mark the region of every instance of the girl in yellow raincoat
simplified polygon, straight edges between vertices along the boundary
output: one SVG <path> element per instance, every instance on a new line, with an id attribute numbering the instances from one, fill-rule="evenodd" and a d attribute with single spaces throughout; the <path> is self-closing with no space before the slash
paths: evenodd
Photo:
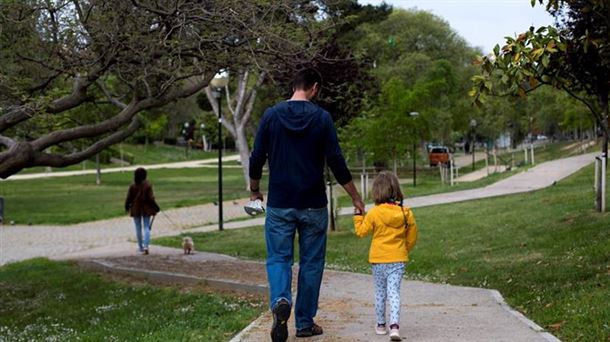
<path id="1" fill-rule="evenodd" d="M 385 314 L 386 310 L 386 298 L 390 307 L 390 340 L 399 342 L 401 338 L 399 331 L 400 311 L 400 286 L 405 267 L 405 263 L 409 261 L 409 253 L 414 246 L 417 238 L 417 228 L 414 216 L 410 208 L 402 206 L 403 197 L 397 177 L 391 172 L 383 171 L 375 178 L 372 189 L 372 195 L 376 206 L 366 214 L 357 211 L 354 216 L 355 233 L 359 237 L 364 237 L 371 233 L 373 234 L 369 254 L 369 262 L 372 266 L 372 271 L 375 284 L 375 308 L 377 320 L 375 330 L 376 334 L 381 335 L 387 334 Z"/>

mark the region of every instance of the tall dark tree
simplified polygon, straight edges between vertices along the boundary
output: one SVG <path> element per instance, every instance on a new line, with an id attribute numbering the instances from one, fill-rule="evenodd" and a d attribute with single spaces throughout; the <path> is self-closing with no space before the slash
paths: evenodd
<path id="1" fill-rule="evenodd" d="M 280 66 L 269 74 L 269 84 L 282 89 L 281 95 L 288 96 L 291 92 L 290 82 L 296 70 L 307 67 L 314 67 L 321 72 L 324 84 L 318 103 L 330 112 L 337 125 L 344 125 L 361 112 L 365 103 L 366 99 L 378 93 L 380 87 L 377 80 L 371 72 L 373 65 L 373 60 L 366 55 L 359 53 L 355 45 L 357 36 L 354 29 L 361 25 L 375 23 L 386 19 L 391 12 L 391 7 L 383 2 L 380 6 L 364 5 L 358 4 L 357 0 L 341 0 L 333 2 L 326 2 L 324 8 L 330 14 L 328 19 L 331 23 L 333 28 L 316 37 L 321 42 L 320 53 L 313 60 L 302 64 L 289 63 Z"/>

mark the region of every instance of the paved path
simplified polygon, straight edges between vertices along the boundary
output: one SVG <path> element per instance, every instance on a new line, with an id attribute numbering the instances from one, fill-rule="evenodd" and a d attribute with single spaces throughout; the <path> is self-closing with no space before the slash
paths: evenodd
<path id="1" fill-rule="evenodd" d="M 460 168 L 460 169 L 472 165 L 472 154 L 465 154 L 461 153 L 457 154 L 457 153 L 453 155 L 454 162 L 456 166 Z M 481 160 L 485 159 L 485 152 L 483 151 L 476 151 L 475 154 L 475 162 Z"/>
<path id="2" fill-rule="evenodd" d="M 408 341 L 523 341 L 531 342 L 558 341 L 554 336 L 506 305 L 500 293 L 494 290 L 403 280 L 401 288 L 401 336 Z M 75 254 L 68 257 L 79 259 L 85 264 L 103 265 L 104 270 L 142 276 L 147 274 L 166 281 L 192 283 L 194 279 L 199 279 L 215 287 L 252 292 L 256 294 L 266 293 L 265 268 L 264 263 L 240 260 L 219 254 L 200 252 L 190 255 L 183 255 L 181 250 L 163 247 L 155 247 L 155 253 L 148 256 L 136 256 L 131 245 L 121 245 L 111 248 L 103 248 L 84 254 Z M 326 270 L 324 274 L 321 292 L 320 305 L 316 320 L 325 330 L 324 335 L 308 339 L 313 342 L 324 341 L 359 341 L 363 342 L 388 341 L 388 336 L 376 336 L 373 330 L 375 319 L 372 287 L 373 281 L 370 275 Z M 272 320 L 270 313 L 266 312 L 230 341 L 233 342 L 252 342 L 269 341 L 269 331 Z M 301 341 L 295 338 L 294 313 L 289 321 L 290 336 L 289 341 Z M 294 275 L 299 270 L 295 266 Z"/>
<path id="3" fill-rule="evenodd" d="M 462 182 L 472 182 L 477 180 L 482 179 L 492 174 L 505 172 L 507 168 L 505 165 L 500 165 L 496 166 L 488 166 L 487 169 L 485 168 L 480 169 L 473 172 L 468 173 L 455 179 L 455 182 L 459 183 Z"/>
<path id="4" fill-rule="evenodd" d="M 134 242 L 135 236 L 132 218 L 126 216 L 110 219 L 64 226 L 0 226 L 0 265 L 10 262 L 28 259 L 35 257 L 53 257 L 120 243 L 130 240 Z M 153 237 L 175 235 L 195 227 L 194 231 L 209 231 L 218 229 L 218 224 L 210 224 L 218 221 L 218 207 L 212 204 L 166 210 L 161 212 L 154 221 L 152 232 Z M 245 216 L 243 207 L 247 200 L 226 201 L 223 208 L 225 220 L 238 219 Z M 224 224 L 227 229 L 248 227 L 253 225 L 247 221 L 237 221 Z"/>
<path id="5" fill-rule="evenodd" d="M 46 257 L 57 256 L 119 243 L 134 239 L 133 224 L 129 217 L 111 219 L 66 226 L 0 226 L 0 264 L 42 256 Z M 572 174 L 593 161 L 596 153 L 547 162 L 483 188 L 410 198 L 404 203 L 412 208 L 506 195 L 536 190 L 546 187 Z M 217 230 L 217 207 L 211 204 L 168 210 L 161 213 L 154 223 L 153 232 L 154 237 L 173 235 L 183 232 L 201 232 Z M 224 210 L 225 220 L 240 219 L 246 217 L 243 211 L 244 200 L 225 202 Z M 232 222 L 225 225 L 227 229 L 250 227 L 264 224 L 264 218 Z M 342 208 L 340 215 L 352 215 L 353 208 Z"/>
<path id="6" fill-rule="evenodd" d="M 401 287 L 401 337 L 407 341 L 518 341 L 529 342 L 558 341 L 554 336 L 543 331 L 543 329 L 506 305 L 498 291 L 486 289 L 462 287 L 414 281 L 403 280 Z M 359 341 L 363 342 L 388 341 L 388 336 L 375 336 L 374 329 L 375 319 L 372 287 L 373 283 L 372 276 L 350 273 L 327 271 L 324 276 L 321 292 L 320 305 L 316 321 L 324 328 L 324 334 L 309 341 Z M 265 313 L 230 342 L 251 342 L 268 341 L 272 318 L 269 313 Z M 294 320 L 292 316 L 289 322 L 289 341 L 301 341 L 295 337 Z"/>
<path id="7" fill-rule="evenodd" d="M 125 167 L 105 168 L 101 170 L 102 174 L 121 172 L 126 172 L 133 171 L 139 167 L 144 167 L 148 169 L 185 168 L 193 168 L 210 167 L 210 164 L 214 164 L 218 162 L 218 158 L 212 158 L 208 159 L 198 160 L 158 164 L 142 165 L 134 165 Z M 26 174 L 19 174 L 13 175 L 1 181 L 22 180 L 57 177 L 64 177 L 82 175 L 94 174 L 98 171 L 94 169 L 89 169 L 87 170 L 61 171 Z M 223 162 L 235 161 L 239 161 L 239 155 L 231 155 L 222 157 Z M 236 166 L 222 166 L 224 167 L 231 168 Z"/>

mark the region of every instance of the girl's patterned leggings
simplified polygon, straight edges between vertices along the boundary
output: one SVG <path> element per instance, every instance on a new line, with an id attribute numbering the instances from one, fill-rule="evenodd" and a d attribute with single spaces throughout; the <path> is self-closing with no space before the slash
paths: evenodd
<path id="1" fill-rule="evenodd" d="M 375 284 L 375 307 L 377 324 L 386 324 L 385 316 L 386 306 L 386 299 L 388 300 L 390 308 L 390 325 L 395 324 L 399 324 L 400 318 L 400 287 L 405 268 L 405 263 L 400 262 L 396 263 L 386 263 L 372 264 L 372 271 Z"/>

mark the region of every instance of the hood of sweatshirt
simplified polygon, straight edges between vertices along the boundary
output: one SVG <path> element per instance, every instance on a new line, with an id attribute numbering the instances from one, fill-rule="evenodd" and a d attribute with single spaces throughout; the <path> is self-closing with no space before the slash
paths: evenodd
<path id="1" fill-rule="evenodd" d="M 380 204 L 377 208 L 379 216 L 382 222 L 388 227 L 399 229 L 404 229 L 406 224 L 407 209 L 403 208 L 399 205 L 385 204 Z"/>
<path id="2" fill-rule="evenodd" d="M 322 114 L 323 110 L 318 106 L 308 101 L 283 101 L 278 107 L 277 115 L 283 127 L 292 132 L 302 132 L 308 129 L 315 120 Z"/>

